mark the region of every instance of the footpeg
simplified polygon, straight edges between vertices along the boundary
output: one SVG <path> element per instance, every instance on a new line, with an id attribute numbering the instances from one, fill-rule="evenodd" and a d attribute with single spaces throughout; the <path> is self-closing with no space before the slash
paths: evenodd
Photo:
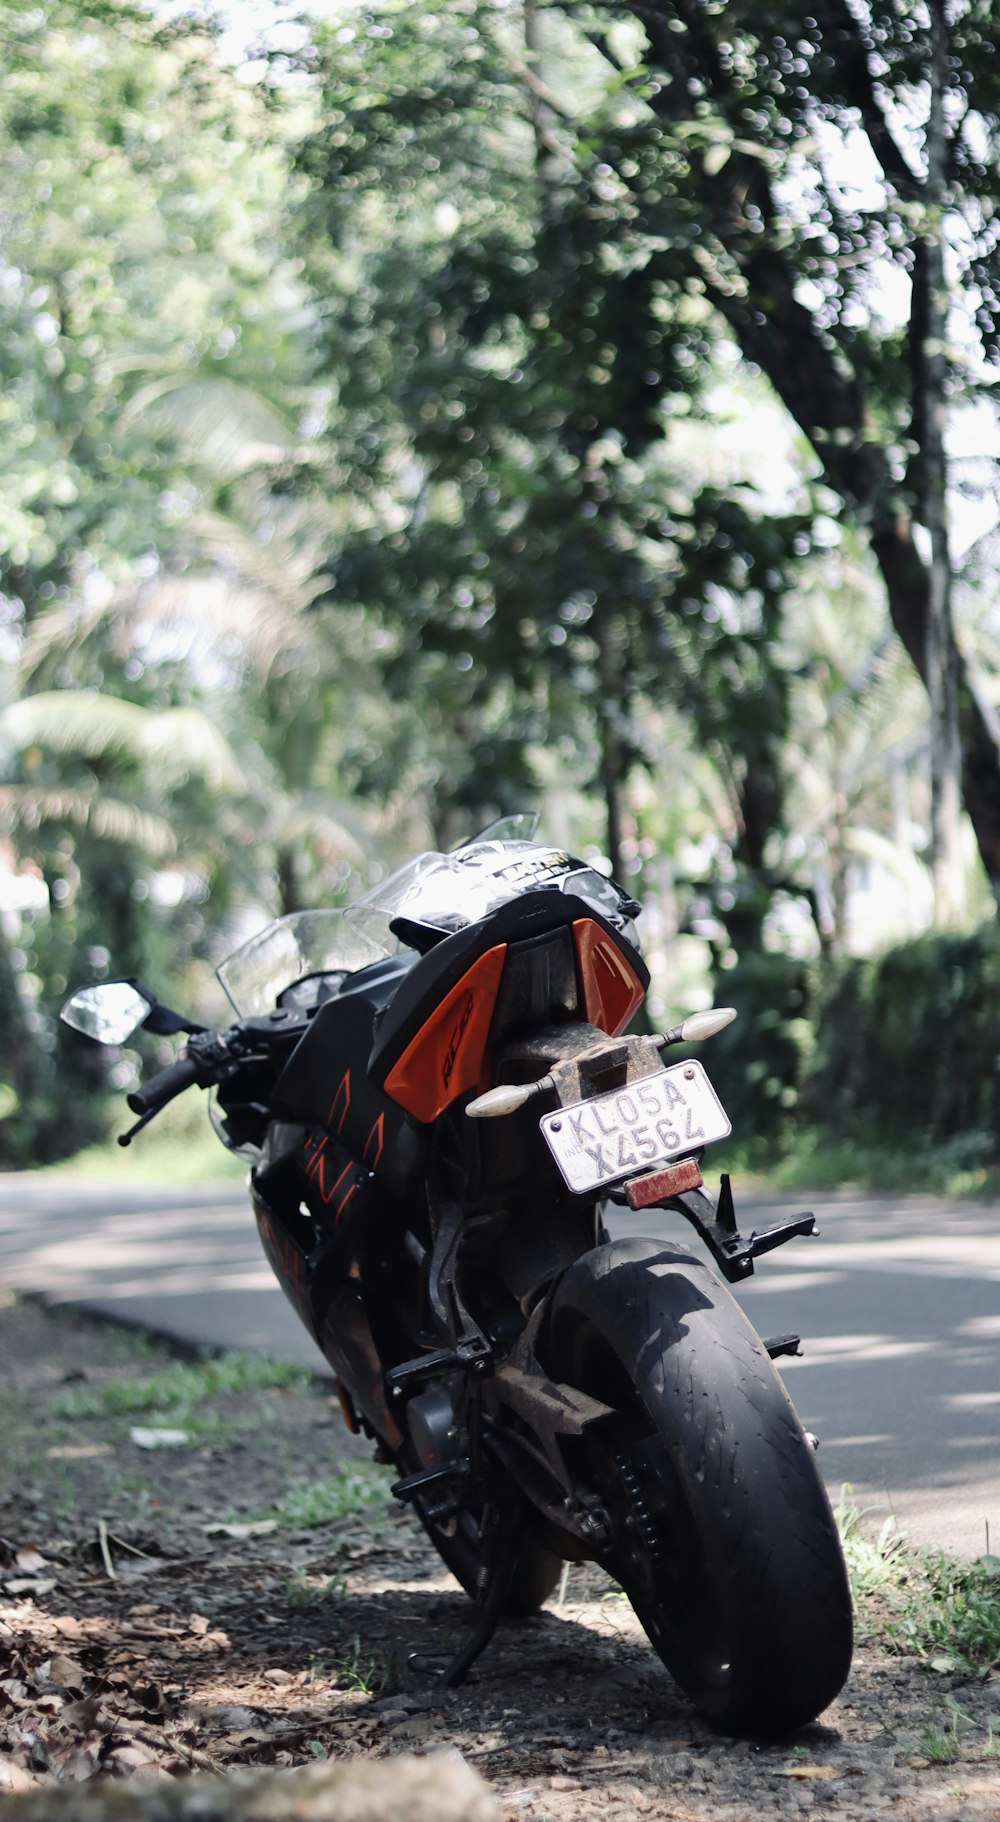
<path id="1" fill-rule="evenodd" d="M 769 1356 L 773 1360 L 784 1356 L 801 1357 L 801 1336 L 794 1334 L 786 1334 L 764 1340 L 763 1344 Z"/>
<path id="2" fill-rule="evenodd" d="M 755 1259 L 796 1237 L 815 1236 L 817 1232 L 815 1214 L 806 1213 L 792 1221 L 776 1224 L 760 1232 L 753 1232 L 747 1245 L 747 1250 L 751 1259 Z"/>
<path id="3" fill-rule="evenodd" d="M 487 1343 L 471 1339 L 455 1349 L 446 1349 L 418 1356 L 389 1370 L 385 1376 L 385 1385 L 390 1398 L 397 1401 L 410 1396 L 420 1385 L 439 1378 L 450 1372 L 461 1372 L 479 1377 L 489 1374 L 493 1365 L 493 1354 Z"/>
<path id="4" fill-rule="evenodd" d="M 427 1468 L 405 1477 L 392 1485 L 390 1490 L 393 1497 L 403 1502 L 409 1501 L 418 1494 L 450 1480 L 465 1480 L 470 1472 L 470 1464 L 466 1459 L 436 1467 Z"/>

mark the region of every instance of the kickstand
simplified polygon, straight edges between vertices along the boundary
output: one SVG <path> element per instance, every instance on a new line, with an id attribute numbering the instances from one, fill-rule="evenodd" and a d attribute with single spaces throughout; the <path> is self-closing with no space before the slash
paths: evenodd
<path id="1" fill-rule="evenodd" d="M 431 1662 L 420 1653 L 411 1653 L 407 1659 L 410 1669 L 435 1675 L 438 1686 L 444 1689 L 455 1689 L 463 1683 L 471 1667 L 493 1637 L 500 1619 L 516 1562 L 516 1546 L 512 1538 L 507 1538 L 500 1545 L 493 1563 L 477 1624 L 463 1647 L 442 1671 L 436 1672 Z"/>

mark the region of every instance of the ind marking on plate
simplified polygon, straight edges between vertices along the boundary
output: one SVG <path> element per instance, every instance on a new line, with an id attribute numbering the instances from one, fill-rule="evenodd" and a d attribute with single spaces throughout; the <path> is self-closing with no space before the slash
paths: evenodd
<path id="1" fill-rule="evenodd" d="M 567 1184 L 579 1195 L 727 1136 L 732 1127 L 702 1065 L 688 1062 L 650 1075 L 619 1089 L 541 1116 L 540 1129 Z"/>

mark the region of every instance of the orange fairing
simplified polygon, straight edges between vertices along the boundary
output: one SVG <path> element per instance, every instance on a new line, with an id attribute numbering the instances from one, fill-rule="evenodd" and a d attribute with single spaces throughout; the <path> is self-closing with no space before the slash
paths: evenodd
<path id="1" fill-rule="evenodd" d="M 385 1079 L 385 1091 L 412 1116 L 423 1122 L 431 1122 L 459 1095 L 477 1086 L 483 1071 L 484 1055 L 506 954 L 506 943 L 485 952 L 457 983 L 417 1033 Z"/>
<path id="2" fill-rule="evenodd" d="M 590 1023 L 614 1037 L 621 1032 L 644 998 L 644 988 L 625 956 L 607 932 L 590 918 L 574 922 L 573 931 L 580 977 L 583 987 L 586 1016 Z"/>

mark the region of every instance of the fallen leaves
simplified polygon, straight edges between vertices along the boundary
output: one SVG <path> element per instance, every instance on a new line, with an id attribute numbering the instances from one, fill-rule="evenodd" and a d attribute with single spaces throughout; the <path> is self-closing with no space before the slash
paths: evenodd
<path id="1" fill-rule="evenodd" d="M 187 1431 L 177 1429 L 142 1427 L 132 1427 L 129 1432 L 130 1440 L 139 1448 L 145 1450 L 154 1450 L 180 1448 L 186 1446 L 192 1439 Z"/>
<path id="2" fill-rule="evenodd" d="M 837 1766 L 826 1764 L 815 1765 L 799 1764 L 782 1768 L 777 1772 L 778 1776 L 794 1780 L 810 1781 L 837 1780 L 846 1774 Z"/>
<path id="3" fill-rule="evenodd" d="M 470 1612 L 412 1520 L 377 1505 L 356 1518 L 311 1528 L 256 1515 L 276 1511 L 295 1464 L 316 1463 L 315 1397 L 283 1397 L 279 1418 L 187 1448 L 133 1450 L 122 1421 L 88 1417 L 61 1434 L 44 1428 L 53 1379 L 47 1353 L 36 1401 L 22 1388 L 16 1406 L 37 1463 L 16 1493 L 0 1494 L 0 1780 L 0 1794 L 99 1778 L 184 1778 L 198 1769 L 238 1770 L 454 1747 L 492 1779 L 499 1813 L 511 1822 L 627 1822 L 646 1815 L 758 1814 L 815 1800 L 832 1822 L 877 1808 L 873 1793 L 903 1815 L 925 1814 L 911 1798 L 934 1784 L 935 1774 L 912 1764 L 942 1684 L 917 1666 L 874 1669 L 863 1651 L 843 1703 L 795 1747 L 723 1742 L 702 1723 L 653 1658 L 627 1606 L 606 1602 L 599 1574 L 580 1565 L 572 1570 L 572 1596 L 532 1621 L 503 1627 L 465 1689 L 446 1696 L 406 1670 L 411 1645 L 445 1660 L 465 1638 Z M 34 1310 L 24 1312 L 23 1334 L 35 1323 L 47 1350 L 66 1338 Z M 99 1385 L 104 1329 L 89 1338 L 88 1373 Z M 996 1683 L 961 1698 L 995 1716 Z M 889 1741 L 885 1718 L 908 1701 L 906 1720 Z M 965 1813 L 976 1822 L 996 1810 L 995 1796 Z M 98 1525 L 115 1575 L 106 1571 Z M 72 1483 L 72 1507 L 58 1503 Z"/>

